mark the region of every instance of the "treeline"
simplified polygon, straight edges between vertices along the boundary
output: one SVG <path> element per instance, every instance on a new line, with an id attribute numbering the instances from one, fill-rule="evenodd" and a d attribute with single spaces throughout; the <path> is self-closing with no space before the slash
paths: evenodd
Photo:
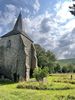
<path id="1" fill-rule="evenodd" d="M 65 73 L 69 73 L 73 72 L 74 74 L 75 70 L 75 65 L 74 64 L 70 64 L 64 65 L 62 66 L 58 64 L 57 66 L 59 67 L 55 67 L 56 71 L 54 72 Z"/>
<path id="2" fill-rule="evenodd" d="M 75 65 L 73 64 L 69 64 L 61 66 L 59 63 L 56 63 L 54 67 L 53 65 L 53 70 L 50 70 L 52 74 L 53 73 L 74 73 L 75 71 Z"/>
<path id="3" fill-rule="evenodd" d="M 49 73 L 64 73 L 75 72 L 75 65 L 71 64 L 69 64 L 61 66 L 57 61 L 55 54 L 49 50 L 46 50 L 39 45 L 40 44 L 35 44 L 36 51 L 37 55 L 38 63 L 38 67 L 45 68 L 43 67 L 47 67 L 49 69 Z"/>

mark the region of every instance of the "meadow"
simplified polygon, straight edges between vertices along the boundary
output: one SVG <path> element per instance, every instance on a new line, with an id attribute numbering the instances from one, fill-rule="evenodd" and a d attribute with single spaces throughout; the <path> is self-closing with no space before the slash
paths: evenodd
<path id="1" fill-rule="evenodd" d="M 52 74 L 48 76 L 43 83 L 39 83 L 34 80 L 36 79 L 32 79 L 28 82 L 11 83 L 6 83 L 0 82 L 0 100 L 75 100 L 75 74 L 53 74 Z M 29 89 L 25 86 L 37 86 L 37 88 L 40 84 L 44 85 L 48 87 L 47 89 L 45 88 L 46 89 L 41 88 L 43 89 L 30 89 L 29 87 Z M 20 86 L 20 85 L 24 87 L 20 88 L 16 88 L 19 86 Z M 72 77 L 70 76 L 72 75 Z"/>
<path id="2" fill-rule="evenodd" d="M 74 64 L 75 66 L 75 58 L 70 58 L 72 59 L 63 59 L 56 61 L 62 66 L 69 64 Z"/>

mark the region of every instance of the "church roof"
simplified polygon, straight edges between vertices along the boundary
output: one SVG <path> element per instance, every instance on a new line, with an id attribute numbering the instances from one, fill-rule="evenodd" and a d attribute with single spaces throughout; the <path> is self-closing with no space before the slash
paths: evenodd
<path id="1" fill-rule="evenodd" d="M 20 13 L 14 26 L 13 30 L 15 30 L 22 31 L 23 29 L 22 22 L 22 18 L 21 11 Z"/>
<path id="2" fill-rule="evenodd" d="M 8 33 L 3 35 L 2 37 L 1 35 L 1 38 L 6 37 L 13 35 L 21 34 L 27 38 L 32 41 L 30 37 L 23 31 L 23 28 L 22 17 L 21 13 L 20 13 L 14 26 L 13 30 L 9 32 Z"/>

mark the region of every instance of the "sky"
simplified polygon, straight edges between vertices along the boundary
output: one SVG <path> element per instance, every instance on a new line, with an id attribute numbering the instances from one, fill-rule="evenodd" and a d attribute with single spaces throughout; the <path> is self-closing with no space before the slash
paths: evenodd
<path id="1" fill-rule="evenodd" d="M 31 37 L 34 42 L 35 43 L 39 44 L 44 48 L 47 50 L 49 50 L 53 51 L 58 59 L 73 58 L 75 58 L 75 17 L 68 11 L 70 11 L 69 6 L 72 6 L 73 2 L 74 4 L 75 2 L 71 0 L 0 0 L 0 36 L 1 36 L 6 33 L 13 29 L 15 22 L 18 16 L 20 11 L 21 11 L 23 19 L 23 30 Z"/>

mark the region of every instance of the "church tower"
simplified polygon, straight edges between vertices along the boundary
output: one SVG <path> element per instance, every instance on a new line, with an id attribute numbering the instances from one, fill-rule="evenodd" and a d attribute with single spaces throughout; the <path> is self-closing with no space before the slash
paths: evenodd
<path id="1" fill-rule="evenodd" d="M 0 65 L 0 74 L 7 78 L 8 78 L 15 81 L 24 80 L 28 81 L 30 77 L 31 73 L 32 75 L 31 70 L 33 73 L 34 68 L 37 67 L 37 62 L 36 53 L 33 41 L 32 40 L 23 30 L 23 26 L 22 17 L 21 13 L 20 13 L 16 21 L 13 29 L 9 32 L 1 37 L 0 44 L 0 51 L 2 51 L 2 53 L 0 53 L 0 56 L 3 56 L 1 57 L 3 58 L 0 57 L 0 62 L 1 60 Z"/>

